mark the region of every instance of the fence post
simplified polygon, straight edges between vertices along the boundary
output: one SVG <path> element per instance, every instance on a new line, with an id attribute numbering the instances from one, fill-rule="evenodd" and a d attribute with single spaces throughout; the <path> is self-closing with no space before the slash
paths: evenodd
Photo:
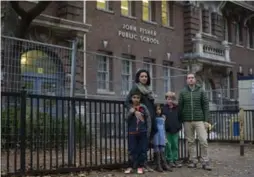
<path id="1" fill-rule="evenodd" d="M 69 127 L 68 146 L 68 164 L 69 166 L 74 164 L 73 161 L 75 147 L 74 146 L 74 129 L 75 111 L 75 102 L 72 98 L 71 103 L 71 111 Z M 71 78 L 70 93 L 70 97 L 74 97 L 75 95 L 75 87 L 76 79 L 75 81 L 76 71 L 76 64 L 77 46 L 77 39 L 73 40 L 72 45 L 71 68 Z"/>
<path id="2" fill-rule="evenodd" d="M 21 96 L 20 109 L 21 107 L 20 116 L 20 170 L 22 174 L 25 174 L 26 166 L 26 96 L 27 98 L 25 87 L 22 87 Z"/>
<path id="3" fill-rule="evenodd" d="M 244 109 L 242 108 L 240 108 L 239 119 L 240 136 L 240 156 L 244 156 Z"/>

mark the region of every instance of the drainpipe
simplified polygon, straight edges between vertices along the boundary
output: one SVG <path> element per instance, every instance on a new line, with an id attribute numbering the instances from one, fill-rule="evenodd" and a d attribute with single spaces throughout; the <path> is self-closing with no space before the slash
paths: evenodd
<path id="1" fill-rule="evenodd" d="M 83 65 L 84 71 L 83 69 L 84 74 L 83 74 L 84 76 L 83 84 L 84 82 L 83 88 L 85 92 L 85 98 L 87 98 L 87 79 L 86 72 L 87 66 L 86 61 L 87 63 L 86 56 L 86 34 L 85 32 L 83 39 L 83 50 L 84 54 L 83 54 L 84 56 L 83 61 Z M 86 1 L 83 1 L 83 23 L 86 24 Z"/>

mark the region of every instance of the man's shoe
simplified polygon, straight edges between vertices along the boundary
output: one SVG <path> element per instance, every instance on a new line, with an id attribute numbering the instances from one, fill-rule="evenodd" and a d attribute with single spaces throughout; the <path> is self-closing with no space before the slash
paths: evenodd
<path id="1" fill-rule="evenodd" d="M 171 168 L 175 168 L 176 167 L 175 163 L 171 162 L 170 161 L 169 165 Z"/>
<path id="2" fill-rule="evenodd" d="M 203 169 L 208 171 L 212 171 L 212 167 L 211 167 L 209 162 L 205 162 L 202 166 Z"/>
<path id="3" fill-rule="evenodd" d="M 179 162 L 178 161 L 174 162 L 175 167 L 177 168 L 181 168 L 182 166 L 183 165 Z"/>
<path id="4" fill-rule="evenodd" d="M 197 164 L 193 162 L 191 162 L 188 164 L 188 168 L 197 168 Z"/>

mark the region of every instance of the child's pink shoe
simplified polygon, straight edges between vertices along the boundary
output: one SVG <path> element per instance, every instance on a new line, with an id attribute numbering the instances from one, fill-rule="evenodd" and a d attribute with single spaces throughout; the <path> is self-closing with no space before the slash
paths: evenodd
<path id="1" fill-rule="evenodd" d="M 144 174 L 143 168 L 138 168 L 137 171 L 138 174 Z"/>

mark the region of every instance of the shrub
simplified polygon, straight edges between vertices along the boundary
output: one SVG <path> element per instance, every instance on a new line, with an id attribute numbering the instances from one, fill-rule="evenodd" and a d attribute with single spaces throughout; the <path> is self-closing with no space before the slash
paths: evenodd
<path id="1" fill-rule="evenodd" d="M 37 113 L 36 111 L 32 112 L 32 116 L 29 107 L 27 107 L 26 116 L 26 139 L 27 147 L 38 148 L 59 146 L 60 143 L 67 143 L 68 139 L 68 129 L 69 123 L 67 118 L 62 119 L 62 117 L 58 119 L 52 115 L 52 119 L 49 114 L 41 112 Z M 20 142 L 19 138 L 20 132 L 20 109 L 16 109 L 12 106 L 9 110 L 5 109 L 1 111 L 1 130 L 2 148 L 12 148 L 16 146 L 19 146 Z M 85 141 L 85 136 L 87 136 L 86 140 L 90 141 L 87 129 L 85 125 L 81 122 L 75 118 L 75 126 L 74 131 L 76 142 L 78 141 L 81 136 L 81 141 Z"/>

